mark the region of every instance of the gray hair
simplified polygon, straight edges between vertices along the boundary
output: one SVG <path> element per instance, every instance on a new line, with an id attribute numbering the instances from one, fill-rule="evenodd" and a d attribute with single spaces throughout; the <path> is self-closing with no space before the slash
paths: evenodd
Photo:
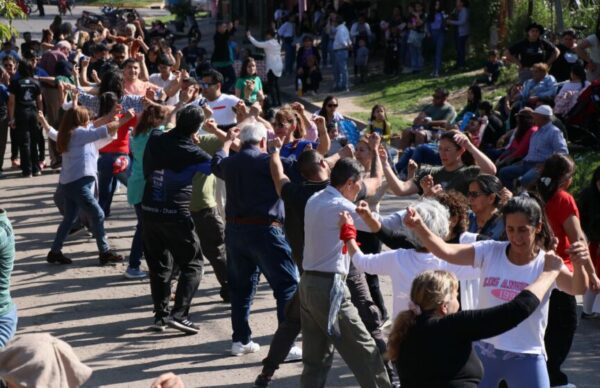
<path id="1" fill-rule="evenodd" d="M 436 200 L 425 198 L 410 206 L 419 214 L 424 223 L 431 232 L 437 236 L 445 240 L 449 233 L 449 226 L 450 212 L 446 207 Z M 403 226 L 399 233 L 403 234 L 409 242 L 414 245 L 416 249 L 422 248 L 423 244 L 413 231 L 407 228 Z"/>
<path id="2" fill-rule="evenodd" d="M 72 47 L 70 43 L 66 40 L 62 40 L 56 43 L 56 48 L 60 49 L 61 48 L 65 48 L 69 50 L 71 50 Z"/>
<path id="3" fill-rule="evenodd" d="M 263 124 L 259 122 L 248 124 L 243 127 L 240 133 L 240 140 L 242 144 L 249 144 L 256 145 L 263 139 L 267 139 L 267 129 Z"/>

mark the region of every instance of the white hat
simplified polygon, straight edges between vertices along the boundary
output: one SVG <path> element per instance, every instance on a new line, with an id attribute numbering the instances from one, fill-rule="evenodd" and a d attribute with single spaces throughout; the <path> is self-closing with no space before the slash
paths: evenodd
<path id="1" fill-rule="evenodd" d="M 539 105 L 533 112 L 533 113 L 544 116 L 551 117 L 553 116 L 553 111 L 551 107 L 547 105 Z"/>

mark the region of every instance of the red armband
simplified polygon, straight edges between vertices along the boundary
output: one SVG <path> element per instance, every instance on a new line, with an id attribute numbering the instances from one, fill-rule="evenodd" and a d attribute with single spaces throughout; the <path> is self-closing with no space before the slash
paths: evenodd
<path id="1" fill-rule="evenodd" d="M 340 232 L 340 240 L 344 241 L 344 245 L 342 251 L 343 254 L 346 254 L 348 251 L 347 247 L 346 242 L 352 239 L 356 240 L 357 236 L 357 231 L 355 225 L 351 224 L 345 224 L 341 227 Z"/>

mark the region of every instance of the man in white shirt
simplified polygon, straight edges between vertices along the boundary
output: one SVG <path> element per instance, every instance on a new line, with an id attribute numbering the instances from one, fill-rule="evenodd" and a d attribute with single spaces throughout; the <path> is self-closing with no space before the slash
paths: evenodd
<path id="1" fill-rule="evenodd" d="M 213 69 L 212 69 L 202 74 L 202 80 L 200 83 L 202 90 L 202 95 L 206 98 L 208 106 L 210 107 L 213 113 L 213 117 L 220 129 L 227 130 L 232 127 L 237 123 L 236 113 L 233 109 L 240 100 L 239 98 L 233 95 L 222 93 L 221 89 L 224 79 L 221 73 Z"/>
<path id="2" fill-rule="evenodd" d="M 275 38 L 275 32 L 269 28 L 265 34 L 265 41 L 262 42 L 258 41 L 252 36 L 250 31 L 247 32 L 247 37 L 254 46 L 264 50 L 266 59 L 266 67 L 268 84 L 267 87 L 267 95 L 270 96 L 273 106 L 277 106 L 281 105 L 280 90 L 279 91 L 278 78 L 282 76 L 283 64 L 281 56 L 281 45 Z"/>
<path id="3" fill-rule="evenodd" d="M 356 308 L 352 303 L 345 279 L 349 271 L 350 260 L 348 254 L 342 252 L 343 244 L 339 237 L 339 212 L 348 211 L 354 214 L 356 207 L 353 203 L 364 186 L 361 177 L 362 166 L 355 160 L 346 158 L 337 162 L 331 173 L 331 185 L 324 190 L 312 196 L 306 205 L 305 214 L 305 241 L 303 259 L 303 272 L 299 289 L 303 342 L 303 359 L 304 367 L 300 383 L 303 388 L 323 386 L 332 362 L 334 346 L 353 372 L 361 387 L 390 387 L 390 382 L 384 366 L 382 357 L 373 339 L 363 323 Z M 362 221 L 357 219 L 356 227 L 361 230 L 368 231 L 367 227 Z"/>
<path id="4" fill-rule="evenodd" d="M 166 55 L 160 55 L 157 61 L 159 73 L 151 74 L 149 78 L 149 82 L 153 84 L 158 86 L 164 90 L 170 90 L 167 94 L 166 105 L 176 105 L 179 100 L 178 92 L 180 88 L 167 87 L 171 85 L 172 81 L 177 80 L 177 76 L 172 72 L 173 63 Z"/>
<path id="5" fill-rule="evenodd" d="M 337 15 L 336 20 L 337 25 L 336 28 L 336 32 L 333 44 L 333 50 L 335 58 L 334 67 L 334 81 L 335 83 L 333 91 L 348 91 L 348 64 L 349 50 L 351 49 L 352 45 L 350 34 L 341 15 Z"/>

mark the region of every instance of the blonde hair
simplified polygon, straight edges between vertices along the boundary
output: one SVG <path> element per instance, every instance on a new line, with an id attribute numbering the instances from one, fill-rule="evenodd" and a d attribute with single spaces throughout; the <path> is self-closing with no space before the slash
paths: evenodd
<path id="1" fill-rule="evenodd" d="M 426 312 L 435 310 L 444 303 L 449 301 L 452 296 L 452 292 L 458 290 L 458 281 L 455 275 L 451 272 L 440 270 L 429 270 L 422 273 L 415 278 L 412 283 L 410 297 L 411 301 L 417 308 L 401 312 L 395 319 L 389 338 L 388 343 L 386 357 L 390 360 L 394 361 L 398 359 L 401 352 L 402 345 L 409 331 L 415 324 L 418 313 L 416 310 Z"/>
<path id="2" fill-rule="evenodd" d="M 546 73 L 544 74 L 548 74 L 549 70 L 549 66 L 545 63 L 537 63 L 531 66 L 531 70 L 536 70 Z"/>
<path id="3" fill-rule="evenodd" d="M 289 120 L 293 120 L 295 123 L 295 129 L 293 135 L 295 139 L 303 139 L 306 135 L 306 130 L 304 124 L 304 122 L 297 111 L 293 110 L 290 105 L 286 104 L 279 109 L 275 115 L 275 121 Z"/>

